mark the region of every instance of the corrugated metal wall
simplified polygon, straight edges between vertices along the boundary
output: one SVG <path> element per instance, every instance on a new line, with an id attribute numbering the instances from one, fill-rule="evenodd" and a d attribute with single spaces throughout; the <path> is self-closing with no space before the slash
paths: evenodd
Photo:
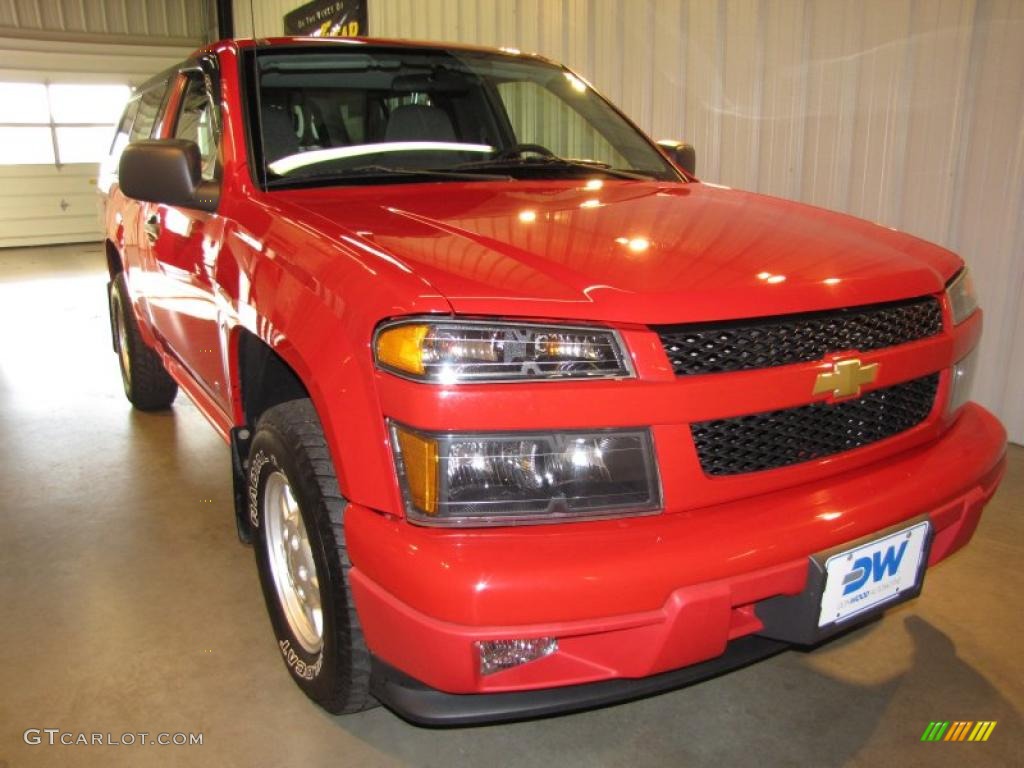
<path id="1" fill-rule="evenodd" d="M 283 18 L 285 14 L 304 4 L 305 0 L 233 0 L 235 31 L 237 37 L 263 37 L 282 36 L 284 27 Z M 369 13 L 374 13 L 372 1 L 369 5 Z"/>
<path id="2" fill-rule="evenodd" d="M 0 0 L 0 36 L 14 34 L 29 35 L 37 39 L 47 37 L 136 38 L 159 44 L 198 45 L 205 39 L 208 30 L 207 0 Z"/>
<path id="3" fill-rule="evenodd" d="M 111 45 L 104 43 L 63 43 L 56 51 L 53 42 L 0 36 L 0 81 L 31 81 L 106 82 L 138 85 L 151 76 L 179 62 L 189 55 L 198 45 L 174 46 Z"/>
<path id="4" fill-rule="evenodd" d="M 1016 441 L 1024 442 L 1024 179 L 1024 3 L 1019 0 L 496 0 L 368 0 L 371 34 L 511 46 L 542 53 L 570 64 L 657 138 L 683 138 L 698 147 L 698 172 L 704 179 L 844 211 L 919 235 L 960 252 L 973 265 L 987 317 L 976 397 L 1000 413 Z M 294 0 L 253 0 L 257 35 L 281 34 L 283 14 L 300 4 Z M 238 0 L 238 34 L 252 32 L 248 0 Z"/>

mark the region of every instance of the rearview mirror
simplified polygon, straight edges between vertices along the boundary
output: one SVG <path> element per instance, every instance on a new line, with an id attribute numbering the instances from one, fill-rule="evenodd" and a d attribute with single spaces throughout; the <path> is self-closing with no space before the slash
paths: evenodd
<path id="1" fill-rule="evenodd" d="M 122 192 L 128 197 L 139 200 L 213 212 L 217 207 L 219 200 L 219 185 L 215 182 L 202 180 L 200 150 L 194 142 L 178 139 L 161 139 L 135 141 L 125 148 L 120 158 L 118 182 Z"/>
<path id="2" fill-rule="evenodd" d="M 658 142 L 659 146 L 665 151 L 673 162 L 687 173 L 694 176 L 696 175 L 696 156 L 694 147 L 687 143 L 669 140 L 663 140 Z"/>

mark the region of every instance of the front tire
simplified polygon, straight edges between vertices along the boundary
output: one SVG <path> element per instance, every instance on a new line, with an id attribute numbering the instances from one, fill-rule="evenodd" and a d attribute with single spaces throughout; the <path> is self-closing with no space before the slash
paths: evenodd
<path id="1" fill-rule="evenodd" d="M 309 399 L 291 401 L 266 410 L 257 423 L 249 455 L 249 484 L 250 518 L 255 534 L 256 561 L 264 596 L 280 652 L 293 680 L 308 696 L 330 712 L 337 714 L 357 712 L 377 705 L 369 693 L 370 657 L 363 639 L 348 581 L 349 561 L 345 544 L 343 517 L 347 503 L 341 495 L 317 413 Z"/>
<path id="2" fill-rule="evenodd" d="M 145 411 L 160 410 L 170 407 L 177 394 L 178 386 L 167 372 L 157 352 L 149 347 L 142 339 L 132 307 L 123 271 L 116 276 L 110 286 L 109 294 L 111 326 L 115 351 L 118 355 L 125 395 L 135 408 Z"/>

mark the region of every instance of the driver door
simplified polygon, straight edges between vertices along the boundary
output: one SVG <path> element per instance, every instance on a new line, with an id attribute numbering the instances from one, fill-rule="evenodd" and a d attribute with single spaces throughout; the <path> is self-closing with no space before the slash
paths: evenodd
<path id="1" fill-rule="evenodd" d="M 224 228 L 224 218 L 200 210 L 148 202 L 142 211 L 145 236 L 148 241 L 152 273 L 151 316 L 154 327 L 169 349 L 213 399 L 227 411 L 229 406 L 226 361 L 220 331 L 220 315 L 215 298 L 214 275 Z M 170 136 L 195 142 L 201 150 L 203 180 L 219 180 L 220 117 L 209 72 L 197 67 L 179 73 L 177 112 L 169 116 Z"/>

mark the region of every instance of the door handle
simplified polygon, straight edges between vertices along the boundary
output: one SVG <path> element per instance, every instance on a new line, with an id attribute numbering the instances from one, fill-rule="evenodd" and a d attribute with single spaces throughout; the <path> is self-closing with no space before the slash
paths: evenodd
<path id="1" fill-rule="evenodd" d="M 158 213 L 151 213 L 145 220 L 143 227 L 147 238 L 151 244 L 155 243 L 161 233 L 161 228 L 160 217 Z"/>

